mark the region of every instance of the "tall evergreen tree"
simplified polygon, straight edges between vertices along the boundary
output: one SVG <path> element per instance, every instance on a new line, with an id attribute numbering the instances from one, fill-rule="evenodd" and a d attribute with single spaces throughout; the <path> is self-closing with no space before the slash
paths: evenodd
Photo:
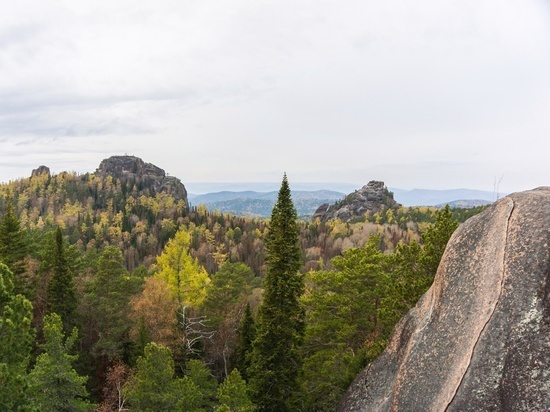
<path id="1" fill-rule="evenodd" d="M 248 381 L 248 371 L 250 367 L 250 359 L 253 347 L 253 343 L 256 335 L 256 328 L 250 305 L 248 302 L 239 328 L 239 344 L 236 353 L 236 367 L 239 371 L 242 378 L 246 381 Z"/>
<path id="2" fill-rule="evenodd" d="M 14 295 L 13 290 L 13 275 L 6 265 L 0 263 L 0 410 L 5 411 L 17 410 L 26 404 L 26 370 L 29 362 L 34 336 L 34 332 L 31 327 L 32 309 L 31 303 L 21 295 Z"/>
<path id="3" fill-rule="evenodd" d="M 61 317 L 65 332 L 70 332 L 76 323 L 77 294 L 73 276 L 66 259 L 61 229 L 58 227 L 56 233 L 56 244 L 54 258 L 53 273 L 47 287 L 47 313 L 56 313 Z"/>
<path id="4" fill-rule="evenodd" d="M 304 329 L 304 310 L 300 302 L 304 287 L 303 275 L 299 273 L 300 263 L 300 250 L 298 244 L 298 234 L 297 213 L 292 202 L 290 188 L 285 174 L 271 218 L 269 231 L 265 239 L 267 267 L 264 288 L 263 302 L 258 311 L 257 336 L 254 343 L 249 374 L 249 382 L 254 402 L 260 411 L 285 411 L 290 409 L 289 398 L 296 386 L 297 373 L 300 367 L 300 359 L 297 350 L 303 339 Z"/>
<path id="5" fill-rule="evenodd" d="M 99 257 L 95 276 L 87 286 L 87 291 L 84 301 L 90 313 L 84 316 L 97 339 L 92 348 L 93 355 L 105 361 L 112 361 L 122 359 L 129 344 L 129 333 L 131 325 L 128 319 L 130 310 L 129 302 L 132 295 L 138 292 L 142 282 L 141 278 L 134 276 L 130 276 L 124 267 L 122 253 L 116 246 L 107 246 Z"/>
<path id="6" fill-rule="evenodd" d="M 22 230 L 20 221 L 17 217 L 13 205 L 11 197 L 7 199 L 3 217 L 0 221 L 0 261 L 9 267 L 14 276 L 14 285 L 16 294 L 22 293 L 28 296 L 28 288 L 21 276 L 25 271 L 25 259 L 28 249 L 24 231 Z"/>

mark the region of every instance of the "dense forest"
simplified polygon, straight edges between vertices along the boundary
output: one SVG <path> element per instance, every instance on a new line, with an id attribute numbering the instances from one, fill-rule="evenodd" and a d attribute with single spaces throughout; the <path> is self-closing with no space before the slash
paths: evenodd
<path id="1" fill-rule="evenodd" d="M 186 197 L 157 189 L 146 179 L 129 179 L 127 175 L 61 173 L 54 176 L 43 170 L 27 178 L 0 185 L 0 344 L 0 410 L 197 411 L 241 411 L 264 410 L 333 411 L 356 374 L 382 351 L 394 325 L 430 286 L 448 239 L 461 222 L 481 209 L 396 208 L 346 221 L 298 221 L 285 176 L 271 219 L 250 219 L 188 206 Z"/>

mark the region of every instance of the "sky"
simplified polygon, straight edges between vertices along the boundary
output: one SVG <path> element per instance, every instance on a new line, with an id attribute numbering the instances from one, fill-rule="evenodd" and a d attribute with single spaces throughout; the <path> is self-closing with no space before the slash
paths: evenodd
<path id="1" fill-rule="evenodd" d="M 360 187 L 371 180 L 383 180 L 389 187 L 440 189 L 465 188 L 513 192 L 550 184 L 550 2 L 546 0 L 231 0 L 94 0 L 21 0 L 0 2 L 0 182 L 30 176 L 32 169 L 45 164 L 54 174 L 62 171 L 93 172 L 107 156 L 130 154 L 161 167 L 187 185 L 196 182 L 279 182 L 286 171 L 292 188 L 292 182 L 342 182 Z"/>

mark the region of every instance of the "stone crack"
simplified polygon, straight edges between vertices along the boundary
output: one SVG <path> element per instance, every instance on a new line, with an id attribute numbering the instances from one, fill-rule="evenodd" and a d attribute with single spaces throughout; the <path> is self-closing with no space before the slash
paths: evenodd
<path id="1" fill-rule="evenodd" d="M 453 402 L 464 379 L 468 372 L 471 362 L 473 355 L 475 352 L 476 348 L 488 325 L 492 319 L 498 305 L 499 305 L 502 294 L 504 283 L 505 272 L 506 262 L 506 247 L 509 231 L 510 222 L 515 206 L 515 202 L 511 198 L 512 204 L 507 220 L 506 227 L 506 232 L 504 246 L 504 251 L 502 261 L 501 277 L 499 287 L 499 293 L 492 310 L 488 318 L 480 332 L 472 349 L 470 356 L 468 360 L 468 364 L 462 376 L 460 381 L 456 387 L 452 397 L 445 408 L 445 412 L 448 411 L 450 406 Z"/>

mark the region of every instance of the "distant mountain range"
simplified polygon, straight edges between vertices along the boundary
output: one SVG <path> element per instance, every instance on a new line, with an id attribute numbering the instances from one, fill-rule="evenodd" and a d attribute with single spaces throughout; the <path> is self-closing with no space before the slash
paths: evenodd
<path id="1" fill-rule="evenodd" d="M 270 215 L 277 198 L 278 191 L 263 192 L 247 191 L 234 192 L 232 191 L 223 191 L 221 192 L 209 193 L 200 195 L 188 194 L 188 199 L 192 206 L 204 205 L 211 210 L 215 209 L 221 212 L 229 212 L 240 216 L 259 217 L 265 217 Z M 300 216 L 306 216 L 313 215 L 318 206 L 324 203 L 334 203 L 343 198 L 346 194 L 338 192 L 327 190 L 304 191 L 294 190 L 292 193 L 292 198 L 297 211 Z"/>
<path id="2" fill-rule="evenodd" d="M 459 201 L 483 201 L 487 204 L 495 201 L 500 197 L 506 196 L 503 194 L 496 194 L 493 192 L 468 189 L 460 188 L 462 189 L 435 190 L 423 189 L 404 190 L 389 188 L 394 194 L 395 200 L 405 206 L 437 206 Z M 472 202 L 472 206 L 476 205 L 476 202 Z"/>
<path id="3" fill-rule="evenodd" d="M 277 189 L 266 191 L 247 190 L 237 191 L 226 190 L 200 194 L 188 193 L 188 199 L 192 206 L 204 205 L 211 210 L 217 210 L 243 216 L 260 217 L 269 216 L 277 197 Z M 390 188 L 396 201 L 404 206 L 433 206 L 442 207 L 448 203 L 453 207 L 461 207 L 466 208 L 488 204 L 493 202 L 497 196 L 492 192 L 468 189 L 431 190 L 425 189 L 403 190 Z M 331 190 L 292 190 L 292 197 L 299 215 L 304 216 L 313 215 L 317 208 L 324 203 L 333 204 L 358 188 L 351 185 L 326 183 L 326 187 L 355 187 L 346 192 Z M 225 183 L 225 187 L 250 187 L 272 188 L 278 185 L 274 183 Z M 298 188 L 322 187 L 323 183 L 304 183 L 292 185 Z M 200 184 L 202 189 L 223 187 L 224 183 Z M 199 188 L 199 184 L 186 184 L 190 192 Z"/>

